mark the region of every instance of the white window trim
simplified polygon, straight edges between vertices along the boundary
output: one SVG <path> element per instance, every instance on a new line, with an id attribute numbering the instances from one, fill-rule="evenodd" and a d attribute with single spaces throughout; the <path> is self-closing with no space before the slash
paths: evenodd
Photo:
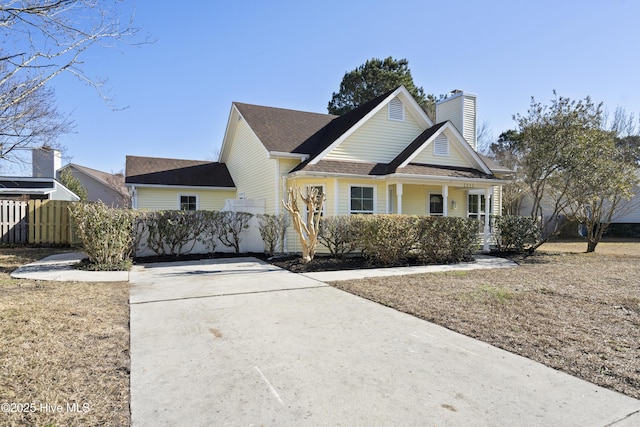
<path id="1" fill-rule="evenodd" d="M 444 196 L 441 192 L 433 191 L 429 191 L 428 194 L 426 206 L 427 214 L 430 216 L 444 216 Z M 443 201 L 443 212 L 441 213 L 431 213 L 431 211 L 430 200 L 432 195 L 436 195 L 442 197 Z"/>
<path id="2" fill-rule="evenodd" d="M 397 97 L 396 97 L 389 101 L 389 102 L 387 106 L 388 112 L 388 119 L 391 120 L 404 122 L 406 116 L 404 103 Z M 393 117 L 392 114 L 392 109 L 391 104 L 395 102 L 398 102 L 400 105 L 401 118 Z"/>
<path id="3" fill-rule="evenodd" d="M 481 202 L 481 198 L 486 196 L 484 189 L 480 189 L 476 190 L 471 190 L 467 191 L 466 204 L 466 217 L 468 218 L 472 215 L 482 216 L 487 214 L 487 209 L 490 216 L 492 215 L 493 209 L 493 203 L 494 195 L 492 192 L 488 199 L 489 200 L 485 200 L 485 212 L 481 211 L 482 206 Z M 480 196 L 478 200 L 478 212 L 470 212 L 469 199 L 469 195 L 476 195 Z"/>
<path id="4" fill-rule="evenodd" d="M 373 185 L 361 184 L 349 184 L 348 201 L 348 209 L 349 215 L 356 214 L 375 214 L 377 205 L 377 186 Z M 351 210 L 351 192 L 353 187 L 362 188 L 373 188 L 373 211 L 355 211 Z"/>
<path id="5" fill-rule="evenodd" d="M 196 201 L 196 210 L 200 210 L 199 203 L 199 196 L 198 194 L 188 193 L 179 193 L 177 196 L 177 210 L 181 210 L 181 198 L 184 197 L 195 197 Z"/>

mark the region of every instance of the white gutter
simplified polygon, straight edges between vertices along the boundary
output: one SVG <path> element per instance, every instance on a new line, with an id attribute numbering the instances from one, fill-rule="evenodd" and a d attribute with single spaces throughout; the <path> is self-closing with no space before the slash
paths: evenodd
<path id="1" fill-rule="evenodd" d="M 287 152 L 273 151 L 269 151 L 268 154 L 269 154 L 269 158 L 283 158 L 300 159 L 298 160 L 303 161 L 308 160 L 309 156 L 308 154 L 294 153 Z"/>
<path id="2" fill-rule="evenodd" d="M 154 188 L 177 189 L 182 189 L 199 190 L 197 189 L 206 190 L 214 190 L 231 191 L 235 191 L 238 189 L 235 187 L 224 187 L 202 186 L 186 186 L 178 185 L 156 184 L 147 184 L 129 183 L 125 183 L 125 187 L 142 188 Z"/>

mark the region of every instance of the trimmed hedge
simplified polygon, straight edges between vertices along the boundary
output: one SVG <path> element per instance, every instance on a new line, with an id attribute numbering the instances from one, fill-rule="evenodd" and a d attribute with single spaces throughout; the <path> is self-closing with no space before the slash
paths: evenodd
<path id="1" fill-rule="evenodd" d="M 440 264 L 453 263 L 474 260 L 473 255 L 477 252 L 479 244 L 478 221 L 470 218 L 444 217 L 421 217 L 417 223 L 418 231 L 417 252 L 420 260 L 424 263 L 436 263 Z"/>
<path id="2" fill-rule="evenodd" d="M 93 203 L 78 202 L 71 205 L 69 209 L 85 252 L 90 260 L 88 268 L 96 270 L 127 270 L 131 264 L 131 259 L 137 249 L 147 248 L 157 255 L 164 256 L 177 256 L 190 253 L 198 242 L 202 243 L 213 253 L 219 243 L 234 249 L 238 254 L 243 231 L 248 228 L 248 222 L 253 214 L 238 212 L 196 211 L 156 211 L 144 212 L 128 209 L 110 208 L 101 202 Z"/>
<path id="3" fill-rule="evenodd" d="M 110 208 L 102 203 L 76 203 L 70 209 L 90 262 L 100 269 L 122 269 L 142 242 L 146 242 L 146 247 L 158 255 L 175 256 L 191 252 L 197 242 L 203 243 L 214 253 L 218 242 L 239 252 L 241 234 L 248 226 L 251 214 L 244 213 L 201 211 L 170 211 L 140 212 L 135 210 Z M 321 222 L 320 242 L 326 246 L 334 257 L 342 257 L 352 251 L 359 250 L 373 265 L 405 265 L 410 259 L 425 263 L 452 263 L 472 260 L 479 244 L 478 221 L 471 219 L 462 218 L 401 215 L 353 215 L 323 218 Z M 281 218 L 266 215 L 259 217 L 260 231 L 266 244 L 265 251 L 272 254 L 281 242 L 286 225 Z M 504 221 L 502 231 L 503 243 L 507 235 Z"/>
<path id="4" fill-rule="evenodd" d="M 351 217 L 358 234 L 358 245 L 364 257 L 374 264 L 379 265 L 397 265 L 406 263 L 416 246 L 418 238 L 418 229 L 416 225 L 419 217 L 406 215 L 359 215 Z"/>
<path id="5" fill-rule="evenodd" d="M 390 215 L 356 215 L 347 217 L 355 234 L 355 245 L 372 264 L 389 266 L 405 264 L 409 259 L 414 258 L 425 264 L 436 263 L 452 263 L 473 260 L 473 255 L 477 252 L 479 243 L 478 224 L 475 219 L 447 217 L 433 217 L 432 216 Z"/>
<path id="6" fill-rule="evenodd" d="M 318 238 L 319 242 L 325 246 L 329 251 L 332 257 L 342 259 L 347 254 L 358 249 L 358 231 L 354 220 L 355 216 L 334 216 L 332 217 L 321 218 L 319 225 L 320 228 Z"/>
<path id="7" fill-rule="evenodd" d="M 501 216 L 494 218 L 495 233 L 498 251 L 502 252 L 511 251 L 522 253 L 533 248 L 536 243 L 540 240 L 541 231 L 537 222 L 533 218 L 522 216 Z"/>

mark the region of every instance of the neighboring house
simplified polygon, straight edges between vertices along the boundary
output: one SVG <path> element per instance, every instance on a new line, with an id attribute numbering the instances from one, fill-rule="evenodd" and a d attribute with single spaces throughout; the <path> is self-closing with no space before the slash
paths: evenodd
<path id="1" fill-rule="evenodd" d="M 227 188 L 233 188 L 233 198 L 261 201 L 265 213 L 278 214 L 283 212 L 282 202 L 289 187 L 307 185 L 320 188 L 328 195 L 322 214 L 333 215 L 396 213 L 477 218 L 480 222 L 487 250 L 489 239 L 489 214 L 499 214 L 501 210 L 501 188 L 510 171 L 479 155 L 476 150 L 476 95 L 457 91 L 437 104 L 435 125 L 403 86 L 378 97 L 342 116 L 328 115 L 238 103 L 232 105 L 217 167 L 227 169 L 230 176 Z M 142 191 L 140 172 L 128 166 L 135 158 L 127 157 L 126 184 L 134 193 L 134 207 L 156 209 L 182 208 L 181 194 L 188 195 L 188 191 L 180 191 L 179 182 L 168 180 L 180 169 L 158 166 L 152 185 L 156 192 Z M 224 180 L 217 181 L 210 176 L 209 186 L 221 192 Z M 295 250 L 296 238 L 289 238 L 290 250 Z M 203 209 L 203 204 L 196 194 L 196 207 Z M 227 190 L 224 197 L 230 198 Z"/>
<path id="2" fill-rule="evenodd" d="M 640 225 L 640 184 L 633 187 L 633 198 L 628 201 L 624 201 L 619 210 L 619 215 L 616 215 L 611 224 L 631 224 Z M 640 168 L 635 172 L 640 182 Z"/>
<path id="3" fill-rule="evenodd" d="M 632 191 L 633 195 L 630 200 L 622 200 L 617 207 L 605 235 L 610 235 L 620 237 L 640 237 L 640 185 L 635 185 Z M 574 221 L 568 219 L 570 215 L 564 213 L 560 213 L 555 221 L 551 220 L 554 210 L 554 205 L 555 201 L 550 198 L 542 199 L 541 208 L 541 215 L 548 224 L 543 231 L 543 236 L 548 236 L 553 233 L 559 222 L 561 227 L 560 237 L 572 238 L 577 237 L 584 237 L 585 230 L 583 226 Z M 529 194 L 525 194 L 522 198 L 519 211 L 519 215 L 530 217 L 533 205 L 533 199 Z M 640 169 L 637 169 L 636 174 L 640 181 Z"/>
<path id="4" fill-rule="evenodd" d="M 109 206 L 118 207 L 128 207 L 130 198 L 128 191 L 124 184 L 124 176 L 121 174 L 112 174 L 71 163 L 59 169 L 57 173 L 58 180 L 63 171 L 68 170 L 80 183 L 87 191 L 87 201 L 93 202 L 100 201 Z"/>
<path id="5" fill-rule="evenodd" d="M 32 177 L 0 177 L 0 199 L 52 200 L 78 201 L 79 197 L 56 179 L 56 173 L 61 164 L 61 153 L 57 150 L 46 148 L 32 149 Z"/>

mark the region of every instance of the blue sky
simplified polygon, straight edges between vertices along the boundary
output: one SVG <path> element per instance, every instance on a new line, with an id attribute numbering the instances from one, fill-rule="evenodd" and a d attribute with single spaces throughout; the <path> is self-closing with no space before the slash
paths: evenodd
<path id="1" fill-rule="evenodd" d="M 109 172 L 124 171 L 126 155 L 214 160 L 221 144 L 232 101 L 324 113 L 333 92 L 338 90 L 343 75 L 373 57 L 407 58 L 415 84 L 436 95 L 459 89 L 478 94 L 478 122 L 487 122 L 495 136 L 515 125 L 511 115 L 526 112 L 531 97 L 548 104 L 555 89 L 559 95 L 577 99 L 589 95 L 612 110 L 621 105 L 629 112 L 640 113 L 640 58 L 638 54 L 640 3 L 634 0 L 578 1 L 403 1 L 220 1 L 160 2 L 156 0 L 128 0 L 135 11 L 135 23 L 157 41 L 140 47 L 121 45 L 115 48 L 90 50 L 84 58 L 86 74 L 108 79 L 106 86 L 119 107 L 127 107 L 114 112 L 94 91 L 71 77 L 61 77 L 54 83 L 61 112 L 69 114 L 76 124 L 75 132 L 59 141 L 66 147 L 67 161 Z"/>

